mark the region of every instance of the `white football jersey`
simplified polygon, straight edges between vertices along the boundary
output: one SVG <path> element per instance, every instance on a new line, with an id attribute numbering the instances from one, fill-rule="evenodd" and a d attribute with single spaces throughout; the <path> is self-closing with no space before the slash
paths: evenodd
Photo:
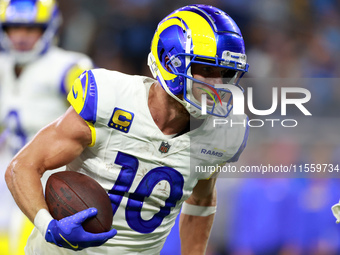
<path id="1" fill-rule="evenodd" d="M 63 114 L 69 106 L 66 99 L 66 96 L 75 79 L 85 70 L 93 68 L 91 60 L 83 54 L 79 53 L 66 51 L 56 47 L 51 47 L 48 52 L 39 58 L 26 65 L 18 78 L 15 73 L 15 63 L 9 54 L 0 54 L 0 126 L 5 126 L 6 131 L 2 136 L 14 154 L 39 131 L 43 127 Z"/>
<path id="2" fill-rule="evenodd" d="M 90 176 L 100 183 L 106 191 L 114 195 L 113 212 L 113 226 L 117 231 L 117 235 L 99 247 L 93 247 L 82 250 L 76 254 L 159 254 L 164 242 L 172 227 L 184 201 L 191 195 L 193 189 L 199 180 L 209 178 L 212 173 L 195 171 L 197 165 L 220 165 L 237 159 L 245 146 L 248 134 L 248 129 L 244 127 L 213 127 L 213 116 L 209 116 L 200 127 L 189 132 L 176 136 L 164 135 L 154 122 L 148 107 L 148 96 L 149 88 L 156 81 L 147 77 L 126 75 L 121 73 L 102 69 L 85 72 L 77 79 L 70 92 L 68 98 L 71 104 L 81 117 L 86 120 L 92 131 L 92 144 L 84 150 L 82 154 L 67 166 L 68 170 L 80 172 Z M 74 252 L 47 243 L 36 229 L 31 236 L 26 250 L 27 254 L 74 254 Z M 240 116 L 237 121 L 243 120 L 247 116 Z"/>

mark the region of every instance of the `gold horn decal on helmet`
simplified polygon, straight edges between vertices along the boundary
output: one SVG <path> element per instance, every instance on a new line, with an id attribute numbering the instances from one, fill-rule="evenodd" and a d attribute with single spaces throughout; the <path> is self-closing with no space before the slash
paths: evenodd
<path id="1" fill-rule="evenodd" d="M 178 26 L 182 28 L 180 29 L 187 30 L 183 22 L 186 24 L 191 31 L 193 45 L 195 45 L 193 49 L 192 48 L 194 54 L 202 55 L 206 56 L 215 57 L 217 53 L 217 48 L 215 35 L 213 30 L 208 22 L 201 16 L 193 12 L 187 11 L 181 11 L 175 13 L 171 15 L 164 21 L 159 25 L 156 32 L 152 42 L 151 49 L 152 54 L 155 56 L 156 64 L 164 80 L 171 80 L 177 77 L 177 76 L 171 73 L 163 67 L 160 61 L 157 51 L 158 46 L 159 42 L 159 36 L 163 31 L 172 26 Z"/>
<path id="2" fill-rule="evenodd" d="M 55 1 L 53 0 L 46 0 L 44 1 L 39 1 L 38 0 L 36 8 L 37 6 L 36 22 L 39 23 L 44 23 L 51 19 L 51 17 L 53 14 L 53 8 L 55 8 Z"/>

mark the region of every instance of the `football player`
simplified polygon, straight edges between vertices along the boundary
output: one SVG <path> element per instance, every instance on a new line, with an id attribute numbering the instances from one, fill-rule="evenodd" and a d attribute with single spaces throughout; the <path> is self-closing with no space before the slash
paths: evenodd
<path id="1" fill-rule="evenodd" d="M 7 126 L 7 143 L 13 152 L 17 151 L 36 134 L 38 130 L 58 117 L 67 109 L 66 96 L 74 81 L 83 71 L 93 67 L 91 60 L 83 54 L 64 50 L 55 46 L 57 31 L 61 23 L 61 16 L 54 0 L 1 0 L 0 29 L 0 45 L 3 50 L 0 56 L 0 107 L 1 111 L 0 118 L 1 124 Z"/>
<path id="2" fill-rule="evenodd" d="M 190 5 L 179 9 L 170 14 L 160 22 L 152 40 L 149 66 L 156 79 L 101 69 L 84 72 L 74 83 L 68 97 L 71 106 L 64 115 L 41 130 L 29 144 L 14 157 L 6 172 L 6 181 L 19 207 L 35 225 L 25 250 L 27 254 L 157 254 L 158 255 L 182 207 L 180 224 L 181 246 L 182 254 L 204 254 L 216 210 L 215 172 L 203 170 L 210 166 L 221 166 L 228 162 L 237 161 L 246 144 L 248 133 L 247 125 L 228 126 L 215 125 L 215 119 L 246 123 L 247 115 L 232 115 L 232 96 L 229 90 L 216 85 L 226 83 L 239 86 L 239 80 L 248 69 L 243 38 L 235 22 L 224 12 L 214 7 L 205 5 Z M 81 224 L 86 218 L 95 216 L 98 210 L 91 208 L 58 221 L 52 218 L 45 203 L 42 186 L 39 179 L 44 172 L 66 164 L 67 170 L 85 173 L 98 181 L 107 192 L 112 204 L 113 224 L 111 231 L 95 234 L 85 232 Z"/>
<path id="3" fill-rule="evenodd" d="M 4 172 L 11 158 L 17 152 L 44 126 L 64 113 L 68 107 L 66 96 L 74 81 L 83 71 L 93 67 L 91 60 L 84 54 L 66 51 L 55 46 L 57 31 L 61 23 L 61 16 L 54 0 L 0 0 L 0 128 L 0 159 L 0 171 Z M 15 254 L 19 244 L 11 238 L 10 247 L 10 254 Z M 11 204 L 9 200 L 7 206 L 8 217 L 14 218 L 15 213 L 9 209 Z M 0 228 L 6 228 L 10 221 L 6 219 Z M 20 226 L 25 224 L 18 224 L 19 220 L 16 216 L 14 226 Z M 11 236 L 20 236 L 18 233 Z M 1 187 L 5 187 L 4 181 Z"/>

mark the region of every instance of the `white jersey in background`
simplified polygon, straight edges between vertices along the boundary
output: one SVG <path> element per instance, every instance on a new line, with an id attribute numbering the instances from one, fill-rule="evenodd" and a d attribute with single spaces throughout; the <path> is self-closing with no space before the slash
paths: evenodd
<path id="1" fill-rule="evenodd" d="M 10 55 L 0 53 L 0 126 L 3 126 L 2 143 L 6 142 L 7 145 L 14 154 L 37 133 L 40 129 L 60 116 L 65 112 L 68 107 L 66 99 L 66 95 L 74 80 L 85 70 L 92 68 L 92 62 L 88 57 L 81 53 L 71 52 L 55 47 L 51 47 L 48 52 L 37 59 L 25 65 L 20 75 L 17 77 L 15 73 L 15 64 Z"/>
<path id="2" fill-rule="evenodd" d="M 148 96 L 149 88 L 155 81 L 147 77 L 127 75 L 117 72 L 99 69 L 85 72 L 75 82 L 69 94 L 68 99 L 76 111 L 88 124 L 92 132 L 92 144 L 84 150 L 82 154 L 67 166 L 68 170 L 84 173 L 98 181 L 106 191 L 115 196 L 115 203 L 113 207 L 113 228 L 117 229 L 117 235 L 99 247 L 91 247 L 76 252 L 47 243 L 39 231 L 35 229 L 29 239 L 26 248 L 26 254 L 45 254 L 52 255 L 75 254 L 159 254 L 167 236 L 170 231 L 181 208 L 182 203 L 191 195 L 193 189 L 199 180 L 211 178 L 211 173 L 196 171 L 195 165 L 218 165 L 237 160 L 245 145 L 248 135 L 248 129 L 244 127 L 213 127 L 213 116 L 209 116 L 200 127 L 184 134 L 176 136 L 164 135 L 154 122 L 148 107 Z M 228 116 L 240 122 L 244 120 L 247 116 Z"/>

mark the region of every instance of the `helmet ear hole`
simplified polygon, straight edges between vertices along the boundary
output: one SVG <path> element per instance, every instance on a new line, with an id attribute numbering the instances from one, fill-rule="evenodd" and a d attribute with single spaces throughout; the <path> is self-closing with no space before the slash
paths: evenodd
<path id="1" fill-rule="evenodd" d="M 172 71 L 170 67 L 167 63 L 170 59 L 168 56 L 165 56 L 164 61 L 164 65 L 167 71 L 170 71 L 168 72 L 172 73 Z"/>
<path id="2" fill-rule="evenodd" d="M 172 71 L 168 64 L 166 63 L 168 62 L 170 58 L 166 55 L 165 54 L 165 50 L 164 48 L 162 49 L 161 50 L 159 54 L 159 58 L 161 62 L 161 63 L 166 70 L 171 73 L 172 73 Z"/>
<path id="3" fill-rule="evenodd" d="M 162 49 L 161 50 L 159 54 L 159 59 L 162 60 L 163 58 L 164 52 L 165 52 L 164 48 Z M 165 63 L 165 62 L 164 61 L 164 63 Z"/>

